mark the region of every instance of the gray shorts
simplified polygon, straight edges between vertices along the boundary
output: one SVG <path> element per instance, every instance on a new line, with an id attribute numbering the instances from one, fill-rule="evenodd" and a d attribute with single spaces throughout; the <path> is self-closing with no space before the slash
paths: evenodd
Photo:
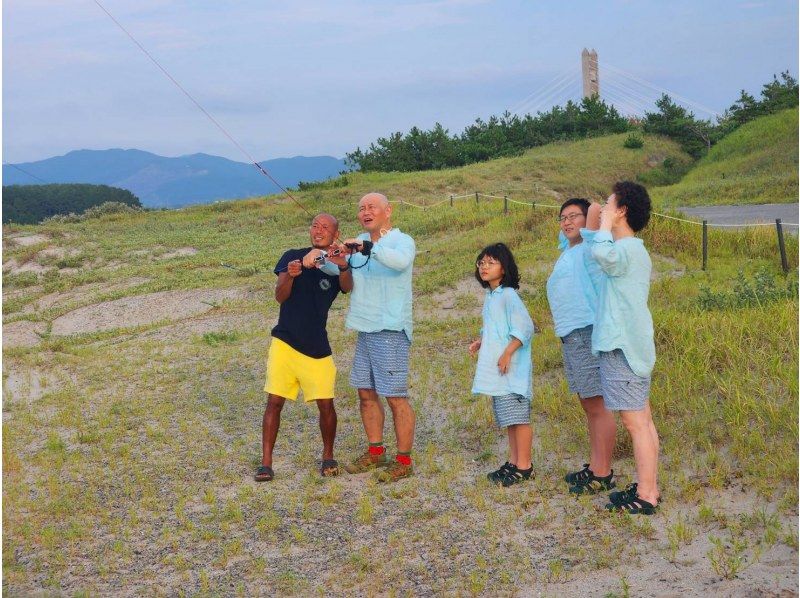
<path id="1" fill-rule="evenodd" d="M 409 349 L 411 345 L 404 331 L 383 330 L 378 332 L 359 332 L 350 377 L 350 384 L 357 389 L 373 389 L 380 395 L 388 397 L 408 397 Z"/>
<path id="2" fill-rule="evenodd" d="M 505 395 L 492 397 L 495 420 L 498 426 L 504 428 L 513 425 L 530 423 L 531 400 L 516 393 Z"/>
<path id="3" fill-rule="evenodd" d="M 591 349 L 592 325 L 574 330 L 567 335 L 561 338 L 563 359 L 566 378 L 570 392 L 576 393 L 582 399 L 603 395 L 600 377 L 600 366 L 598 357 L 593 355 Z"/>
<path id="4" fill-rule="evenodd" d="M 638 376 L 632 371 L 624 354 L 621 349 L 615 349 L 613 352 L 599 352 L 600 374 L 605 407 L 613 411 L 636 411 L 643 410 L 649 397 L 651 378 Z"/>

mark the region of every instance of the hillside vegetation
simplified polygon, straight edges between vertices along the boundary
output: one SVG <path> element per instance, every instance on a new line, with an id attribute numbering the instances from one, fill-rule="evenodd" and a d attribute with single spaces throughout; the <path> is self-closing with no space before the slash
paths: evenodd
<path id="1" fill-rule="evenodd" d="M 257 486 L 250 477 L 259 462 L 266 347 L 277 315 L 272 267 L 286 248 L 307 246 L 310 216 L 283 196 L 228 202 L 177 211 L 111 215 L 83 222 L 4 227 L 3 587 L 9 594 L 300 595 L 553 595 L 693 593 L 728 595 L 793 592 L 797 575 L 798 387 L 797 238 L 788 238 L 792 275 L 781 275 L 772 230 L 710 231 L 710 271 L 701 272 L 699 228 L 655 217 L 642 235 L 655 263 L 650 297 L 658 357 L 651 387 L 654 417 L 662 438 L 662 509 L 655 518 L 612 517 L 603 512 L 604 496 L 573 499 L 560 478 L 585 461 L 588 443 L 582 410 L 563 379 L 560 346 L 552 328 L 544 285 L 558 253 L 555 205 L 569 195 L 604 197 L 616 179 L 632 179 L 664 162 L 688 159 L 674 143 L 645 135 L 642 149 L 624 149 L 624 135 L 540 147 L 519 156 L 434 173 L 348 173 L 346 187 L 334 180 L 294 194 L 311 214 L 325 210 L 339 217 L 344 236 L 357 233 L 356 201 L 371 189 L 430 208 L 395 203 L 395 225 L 416 238 L 414 337 L 411 362 L 411 399 L 417 412 L 414 477 L 389 486 L 378 485 L 368 474 L 323 480 L 316 472 L 320 446 L 316 408 L 299 403 L 286 406 L 275 454 L 275 481 Z M 504 435 L 494 427 L 489 399 L 469 394 L 474 365 L 465 350 L 480 328 L 481 292 L 472 276 L 477 252 L 488 243 L 503 240 L 513 248 L 521 268 L 523 299 L 540 330 L 534 341 L 534 481 L 506 490 L 490 487 L 483 476 L 504 455 Z M 329 331 L 338 373 L 336 392 L 339 428 L 335 455 L 344 462 L 363 450 L 364 440 L 355 393 L 347 383 L 355 337 L 343 324 L 349 299 L 341 296 L 330 311 Z M 620 431 L 615 468 L 622 485 L 635 478 L 631 445 Z M 501 200 L 469 197 L 432 206 L 448 197 L 477 191 L 527 202 L 503 214 Z M 757 292 L 748 294 L 736 280 L 738 271 Z"/>
<path id="2" fill-rule="evenodd" d="M 140 200 L 128 190 L 102 185 L 80 184 L 47 184 L 43 185 L 18 185 L 2 186 L 2 203 L 3 223 L 36 224 L 47 218 L 57 215 L 80 214 L 91 208 L 99 206 L 104 203 L 111 202 L 137 208 L 141 207 Z"/>
<path id="3" fill-rule="evenodd" d="M 655 190 L 654 196 L 670 207 L 721 204 L 791 203 L 798 201 L 798 109 L 786 109 L 773 115 L 760 117 L 742 126 L 715 145 L 679 183 Z"/>

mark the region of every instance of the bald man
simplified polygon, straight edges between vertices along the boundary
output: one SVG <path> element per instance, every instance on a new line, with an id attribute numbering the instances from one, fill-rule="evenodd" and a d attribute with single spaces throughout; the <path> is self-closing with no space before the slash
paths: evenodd
<path id="1" fill-rule="evenodd" d="M 319 410 L 319 422 L 323 443 L 322 462 L 320 472 L 325 477 L 339 475 L 338 462 L 332 457 L 337 425 L 337 417 L 333 403 L 336 371 L 326 329 L 329 308 L 340 291 L 346 293 L 353 289 L 353 280 L 343 253 L 344 247 L 338 243 L 338 222 L 332 215 L 322 213 L 314 218 L 310 227 L 311 247 L 287 250 L 278 262 L 274 270 L 278 277 L 274 296 L 280 305 L 279 320 L 271 333 L 272 337 L 267 360 L 267 378 L 264 389 L 268 397 L 262 423 L 262 465 L 257 469 L 254 479 L 258 482 L 271 481 L 275 475 L 272 466 L 273 450 L 279 429 L 281 412 L 286 400 L 296 400 L 300 389 L 306 402 L 315 402 Z M 341 255 L 332 255 L 341 250 Z"/>
<path id="2" fill-rule="evenodd" d="M 370 193 L 361 198 L 358 209 L 358 219 L 365 232 L 353 239 L 345 240 L 346 245 L 356 245 L 361 253 L 349 257 L 354 284 L 346 326 L 359 332 L 350 379 L 351 385 L 358 389 L 361 417 L 369 444 L 364 453 L 344 468 L 351 473 L 360 473 L 380 467 L 385 469 L 378 474 L 378 481 L 391 482 L 413 474 L 411 455 L 415 423 L 415 415 L 408 398 L 409 351 L 412 335 L 412 270 L 416 251 L 413 238 L 391 225 L 392 206 L 383 194 Z M 393 462 L 389 462 L 383 442 L 383 433 L 385 414 L 380 395 L 385 396 L 392 413 L 396 438 L 397 454 Z"/>

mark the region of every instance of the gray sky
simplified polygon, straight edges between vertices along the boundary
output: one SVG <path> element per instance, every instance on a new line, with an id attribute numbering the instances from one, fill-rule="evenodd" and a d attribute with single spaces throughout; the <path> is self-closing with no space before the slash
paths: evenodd
<path id="1" fill-rule="evenodd" d="M 457 133 L 476 118 L 501 113 L 504 109 L 579 96 L 580 49 L 591 46 L 599 52 L 601 89 L 631 112 L 651 99 L 660 87 L 695 102 L 697 116 L 708 117 L 697 105 L 721 112 L 745 89 L 756 94 L 771 75 L 787 69 L 796 77 L 798 65 L 798 10 L 796 1 L 728 1 L 706 0 L 570 2 L 451 0 L 394 1 L 342 0 L 294 0 L 287 2 L 204 0 L 99 0 L 257 160 L 297 155 L 342 155 L 394 131 L 407 131 L 413 124 L 427 129 L 437 121 Z M 137 148 L 169 156 L 201 152 L 243 160 L 241 153 L 176 89 L 91 0 L 3 0 L 3 160 L 14 163 L 41 159 L 76 149 Z"/>

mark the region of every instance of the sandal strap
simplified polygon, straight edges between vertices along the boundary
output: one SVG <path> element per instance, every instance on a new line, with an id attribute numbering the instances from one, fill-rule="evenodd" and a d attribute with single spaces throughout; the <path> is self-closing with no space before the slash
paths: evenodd
<path id="1" fill-rule="evenodd" d="M 641 498 L 637 495 L 633 495 L 635 496 L 628 497 L 626 501 L 618 504 L 617 506 L 622 509 L 628 510 L 639 509 L 653 509 L 657 506 Z"/>

